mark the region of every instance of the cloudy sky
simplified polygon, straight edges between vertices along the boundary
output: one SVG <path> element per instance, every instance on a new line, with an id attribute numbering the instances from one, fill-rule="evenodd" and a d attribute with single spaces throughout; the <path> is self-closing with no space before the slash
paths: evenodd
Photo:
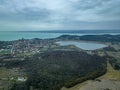
<path id="1" fill-rule="evenodd" d="M 120 29 L 120 0 L 0 0 L 0 29 L 1 31 L 8 30 L 50 30 L 74 30 L 98 29 L 102 30 L 107 29 Z"/>

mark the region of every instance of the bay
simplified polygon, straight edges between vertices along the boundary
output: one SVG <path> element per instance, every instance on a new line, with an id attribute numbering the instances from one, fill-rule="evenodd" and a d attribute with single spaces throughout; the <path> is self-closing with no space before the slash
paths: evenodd
<path id="1" fill-rule="evenodd" d="M 76 32 L 71 33 L 73 32 L 67 33 L 69 32 L 65 33 L 67 32 L 46 32 L 32 31 L 26 31 L 28 32 L 20 31 L 0 31 L 0 41 L 8 41 L 17 40 L 22 38 L 29 39 L 37 38 L 44 39 L 54 38 L 58 37 L 62 35 L 76 35 L 80 36 L 85 35 L 97 35 L 110 34 L 115 35 L 120 33 L 97 33 L 95 32 L 96 33 L 91 32 L 93 33 L 88 32 L 90 33 L 84 32 L 85 33 L 81 32 L 78 33 Z"/>

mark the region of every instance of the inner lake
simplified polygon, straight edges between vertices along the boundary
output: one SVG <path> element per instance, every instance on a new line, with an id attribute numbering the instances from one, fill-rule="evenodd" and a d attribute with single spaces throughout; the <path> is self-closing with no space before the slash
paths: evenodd
<path id="1" fill-rule="evenodd" d="M 76 45 L 75 46 L 84 50 L 94 50 L 106 47 L 108 46 L 104 44 L 94 43 L 88 42 L 84 42 L 70 41 L 59 41 L 57 42 L 56 43 L 62 46 L 72 45 Z"/>

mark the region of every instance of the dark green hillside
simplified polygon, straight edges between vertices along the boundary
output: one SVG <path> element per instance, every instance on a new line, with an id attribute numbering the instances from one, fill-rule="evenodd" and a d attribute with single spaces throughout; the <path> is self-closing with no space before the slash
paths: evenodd
<path id="1" fill-rule="evenodd" d="M 89 35 L 81 36 L 80 39 L 82 40 L 95 41 L 108 42 L 120 42 L 120 35 L 111 35 L 108 34 L 104 35 Z"/>
<path id="2" fill-rule="evenodd" d="M 53 52 L 48 52 L 41 54 L 37 54 L 33 56 L 34 57 L 27 60 L 27 61 L 22 64 L 26 66 L 24 66 L 27 72 L 28 76 L 28 80 L 26 84 L 23 84 L 23 87 L 25 87 L 21 89 L 26 90 L 26 87 L 26 86 L 28 87 L 32 86 L 32 88 L 39 90 L 60 90 L 60 88 L 64 86 L 69 87 L 70 87 L 80 82 L 84 81 L 88 79 L 94 79 L 94 78 L 99 76 L 105 73 L 106 71 L 106 59 L 105 57 L 101 57 L 94 55 L 93 56 L 89 55 L 84 52 L 70 51 L 51 51 Z M 15 90 L 20 90 L 19 84 L 18 85 L 14 85 L 16 86 L 12 89 Z"/>
<path id="3" fill-rule="evenodd" d="M 120 42 L 120 35 L 111 35 L 107 34 L 105 35 L 87 35 L 81 36 L 71 35 L 73 36 L 69 35 L 63 35 L 55 39 L 62 40 L 80 40 L 91 41 L 95 41 L 108 42 Z"/>

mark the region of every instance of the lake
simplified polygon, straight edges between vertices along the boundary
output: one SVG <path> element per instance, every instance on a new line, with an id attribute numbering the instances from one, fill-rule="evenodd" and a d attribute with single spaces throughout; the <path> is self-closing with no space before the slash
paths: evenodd
<path id="1" fill-rule="evenodd" d="M 94 50 L 106 47 L 106 45 L 102 44 L 94 43 L 88 42 L 84 42 L 70 41 L 58 41 L 60 42 L 55 42 L 58 44 L 62 46 L 72 45 L 76 45 L 75 46 L 84 50 Z"/>

